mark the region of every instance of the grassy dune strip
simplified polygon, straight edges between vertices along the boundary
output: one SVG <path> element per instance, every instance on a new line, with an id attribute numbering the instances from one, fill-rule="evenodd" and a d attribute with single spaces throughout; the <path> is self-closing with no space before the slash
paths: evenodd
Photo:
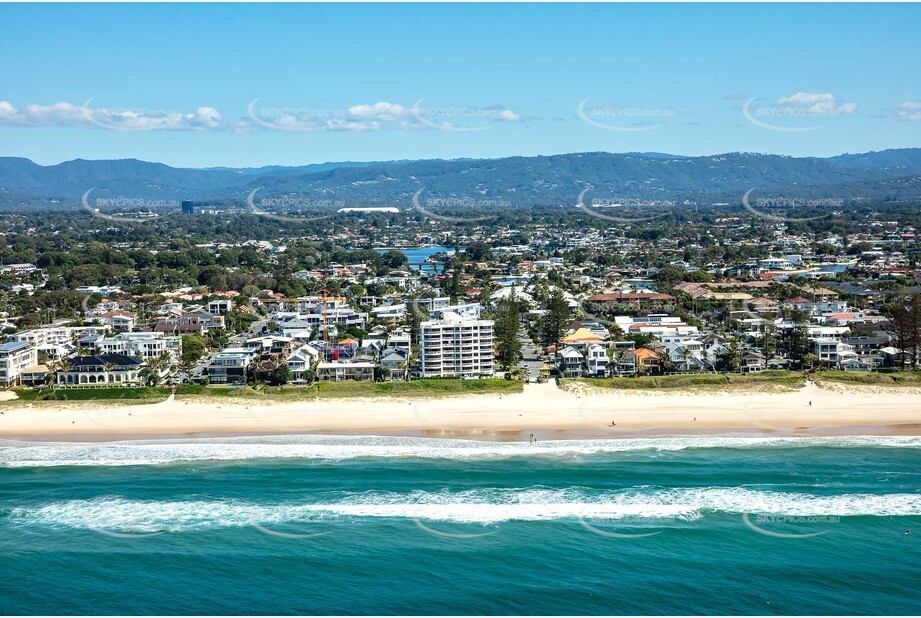
<path id="1" fill-rule="evenodd" d="M 407 382 L 402 381 L 386 382 L 322 382 L 309 386 L 298 386 L 290 385 L 275 387 L 270 386 L 240 387 L 185 385 L 177 389 L 177 398 L 208 397 L 279 400 L 394 397 L 434 397 L 457 396 L 472 394 L 521 393 L 523 382 L 499 379 L 465 380 L 450 380 L 424 379 Z"/>
<path id="2" fill-rule="evenodd" d="M 801 374 L 783 371 L 766 371 L 766 372 L 746 374 L 693 374 L 615 378 L 565 379 L 562 383 L 579 383 L 599 389 L 626 390 L 683 389 L 692 390 L 711 390 L 716 391 L 772 388 L 795 389 L 803 386 L 804 382 Z"/>
<path id="3" fill-rule="evenodd" d="M 817 382 L 831 382 L 849 385 L 882 386 L 900 387 L 901 386 L 921 388 L 921 371 L 891 372 L 848 372 L 834 370 L 836 371 L 823 371 L 817 372 L 811 376 Z"/>
<path id="4" fill-rule="evenodd" d="M 100 387 L 96 388 L 65 388 L 61 389 L 53 388 L 36 389 L 28 388 L 14 388 L 21 402 L 64 402 L 71 401 L 75 402 L 96 401 L 127 401 L 135 403 L 154 403 L 166 400 L 170 394 L 170 389 L 165 387 L 112 388 Z"/>

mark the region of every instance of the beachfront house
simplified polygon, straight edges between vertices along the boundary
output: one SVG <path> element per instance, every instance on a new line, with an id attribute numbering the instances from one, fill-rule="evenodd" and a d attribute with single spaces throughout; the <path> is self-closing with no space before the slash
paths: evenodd
<path id="1" fill-rule="evenodd" d="M 607 348 L 603 345 L 599 343 L 591 343 L 586 346 L 585 357 L 586 374 L 592 377 L 605 377 L 610 360 L 607 353 Z"/>
<path id="2" fill-rule="evenodd" d="M 566 378 L 573 378 L 582 377 L 585 369 L 583 364 L 584 358 L 582 352 L 574 346 L 566 346 L 556 353 L 560 374 Z"/>
<path id="3" fill-rule="evenodd" d="M 339 361 L 322 361 L 318 363 L 316 371 L 316 379 L 319 381 L 332 381 L 336 382 L 345 381 L 355 381 L 374 380 L 375 363 L 367 361 L 357 361 L 353 362 Z"/>
<path id="4" fill-rule="evenodd" d="M 0 345 L 0 385 L 8 386 L 20 383 L 20 376 L 24 369 L 36 365 L 38 361 L 37 350 L 28 343 L 23 341 L 12 341 Z"/>
<path id="5" fill-rule="evenodd" d="M 141 369 L 146 365 L 143 360 L 122 354 L 102 354 L 89 356 L 74 356 L 67 360 L 65 368 L 57 372 L 57 381 L 60 386 L 84 386 L 91 387 L 114 386 L 130 387 L 142 385 Z"/>
<path id="6" fill-rule="evenodd" d="M 257 355 L 258 350 L 253 347 L 228 347 L 212 357 L 207 369 L 209 382 L 215 384 L 238 383 L 245 383 L 248 369 Z"/>
<path id="7" fill-rule="evenodd" d="M 409 356 L 408 352 L 402 349 L 394 348 L 387 348 L 380 354 L 380 365 L 382 369 L 386 369 L 390 378 L 404 378 L 408 366 L 409 360 Z"/>
<path id="8" fill-rule="evenodd" d="M 647 348 L 639 348 L 632 351 L 634 359 L 634 364 L 637 373 L 645 374 L 658 373 L 661 371 L 661 358 L 653 351 Z"/>

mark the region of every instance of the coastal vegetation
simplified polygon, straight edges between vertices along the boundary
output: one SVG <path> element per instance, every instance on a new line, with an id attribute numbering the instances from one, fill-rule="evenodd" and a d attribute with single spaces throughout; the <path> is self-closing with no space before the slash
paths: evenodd
<path id="1" fill-rule="evenodd" d="M 468 380 L 420 379 L 411 381 L 374 382 L 366 381 L 332 382 L 318 382 L 308 386 L 289 385 L 279 386 L 258 386 L 232 387 L 209 385 L 182 385 L 177 390 L 177 398 L 211 397 L 237 399 L 276 400 L 400 397 L 428 398 L 483 394 L 510 394 L 522 392 L 523 382 L 500 379 L 488 379 Z"/>
<path id="2" fill-rule="evenodd" d="M 582 378 L 561 380 L 561 387 L 571 390 L 573 385 L 582 385 L 600 389 L 621 390 L 644 390 L 667 389 L 705 390 L 741 392 L 746 390 L 771 388 L 790 389 L 800 388 L 805 384 L 802 374 L 785 371 L 765 371 L 765 372 L 742 374 L 712 374 L 708 373 L 612 378 Z"/>
<path id="3" fill-rule="evenodd" d="M 77 401 L 95 401 L 99 400 L 112 401 L 129 401 L 139 403 L 155 403 L 166 400 L 170 394 L 170 388 L 160 387 L 108 388 L 103 387 L 87 388 L 56 388 L 52 387 L 36 389 L 22 387 L 13 389 L 18 397 L 18 401 L 27 402 L 35 402 L 52 401 L 56 402 Z"/>
<path id="4" fill-rule="evenodd" d="M 921 384 L 921 371 L 861 372 L 852 372 L 832 370 L 815 373 L 814 380 L 818 382 L 831 382 L 854 385 L 898 387 L 903 386 L 920 388 Z"/>

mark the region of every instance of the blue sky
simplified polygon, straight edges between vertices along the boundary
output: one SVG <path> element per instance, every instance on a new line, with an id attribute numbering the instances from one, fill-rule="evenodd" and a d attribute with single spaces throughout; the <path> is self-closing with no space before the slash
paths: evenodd
<path id="1" fill-rule="evenodd" d="M 587 151 L 654 151 L 693 155 L 745 151 L 814 156 L 921 145 L 921 5 L 844 4 L 414 5 L 4 5 L 0 5 L 0 156 L 25 156 L 45 165 L 71 159 L 137 158 L 181 166 L 227 166 L 294 165 L 329 161 L 512 156 Z"/>

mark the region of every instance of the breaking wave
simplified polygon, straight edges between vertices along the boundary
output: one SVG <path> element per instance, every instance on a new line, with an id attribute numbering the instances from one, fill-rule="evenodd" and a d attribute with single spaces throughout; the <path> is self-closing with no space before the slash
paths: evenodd
<path id="1" fill-rule="evenodd" d="M 186 501 L 144 501 L 112 497 L 54 502 L 39 506 L 14 508 L 6 512 L 10 523 L 86 529 L 130 530 L 137 532 L 178 531 L 217 527 L 282 524 L 339 524 L 361 518 L 404 518 L 472 524 L 496 524 L 508 521 L 534 521 L 579 518 L 608 520 L 643 524 L 643 520 L 655 521 L 657 526 L 663 521 L 693 521 L 710 512 L 771 514 L 794 516 L 921 516 L 921 494 L 847 494 L 827 496 L 736 488 L 649 489 L 639 488 L 617 491 L 601 491 L 584 488 L 549 489 L 537 487 L 525 489 L 481 489 L 456 492 L 367 492 L 324 497 L 322 502 L 265 504 L 235 501 L 200 500 Z"/>
<path id="2" fill-rule="evenodd" d="M 0 467 L 95 466 L 153 465 L 180 462 L 276 459 L 341 460 L 360 458 L 486 459 L 541 456 L 562 458 L 631 451 L 676 451 L 688 449 L 732 449 L 822 447 L 855 448 L 867 447 L 888 448 L 921 448 L 921 436 L 793 437 L 681 437 L 579 440 L 547 440 L 531 444 L 526 442 L 502 442 L 404 437 L 294 435 L 290 436 L 215 438 L 188 440 L 145 440 L 98 443 L 28 442 L 0 440 Z"/>

